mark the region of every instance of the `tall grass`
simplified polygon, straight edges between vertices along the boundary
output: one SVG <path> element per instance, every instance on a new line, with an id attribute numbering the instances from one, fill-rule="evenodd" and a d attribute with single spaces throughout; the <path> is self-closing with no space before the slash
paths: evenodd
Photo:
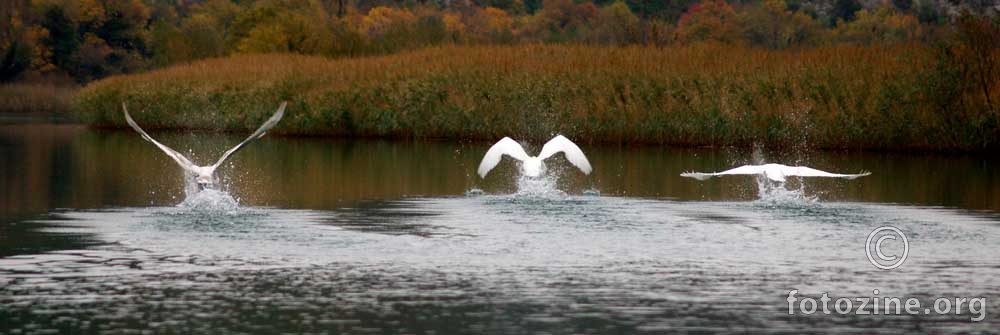
<path id="1" fill-rule="evenodd" d="M 1000 148 L 1000 117 L 961 90 L 948 90 L 960 81 L 932 48 L 918 46 L 868 47 L 844 45 L 798 50 L 775 51 L 734 46 L 702 45 L 675 48 L 555 46 L 529 45 L 525 46 L 440 47 L 388 56 L 336 60 L 298 55 L 258 55 L 209 60 L 143 74 L 113 77 L 91 84 L 82 90 L 73 103 L 81 118 L 99 126 L 124 126 L 119 103 L 127 102 L 141 123 L 154 127 L 234 130 L 255 128 L 283 99 L 290 102 L 286 117 L 275 131 L 291 134 L 398 137 L 435 137 L 494 139 L 504 136 L 538 140 L 559 132 L 582 142 L 662 143 L 701 146 L 754 145 L 829 148 L 916 150 L 988 150 Z"/>
<path id="2" fill-rule="evenodd" d="M 35 113 L 68 112 L 71 108 L 71 100 L 77 89 L 73 87 L 60 86 L 44 84 L 4 84 L 0 86 L 0 112 Z"/>

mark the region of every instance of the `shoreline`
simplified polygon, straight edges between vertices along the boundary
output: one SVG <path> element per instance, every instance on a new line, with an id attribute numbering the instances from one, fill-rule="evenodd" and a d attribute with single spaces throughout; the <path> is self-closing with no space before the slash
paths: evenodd
<path id="1" fill-rule="evenodd" d="M 792 151 L 804 153 L 816 152 L 837 153 L 883 154 L 909 156 L 972 157 L 994 158 L 994 152 L 986 150 L 909 150 L 866 148 L 831 148 L 811 146 L 793 148 L 785 147 L 770 147 L 754 144 L 741 146 L 737 145 L 714 146 L 706 145 L 687 145 L 679 143 L 631 142 L 607 142 L 570 138 L 576 143 L 589 146 L 633 148 L 638 149 L 660 147 L 679 150 L 719 150 L 741 152 L 750 152 L 756 149 Z M 342 142 L 360 141 L 367 142 L 376 142 L 380 141 L 406 143 L 457 143 L 462 144 L 473 143 L 482 144 L 484 150 L 504 136 L 489 138 L 418 137 L 396 136 L 352 136 L 321 134 L 302 134 L 277 130 L 281 123 L 277 127 L 268 132 L 265 137 L 271 137 L 291 139 L 315 139 Z M 252 130 L 240 129 L 198 128 L 144 128 L 147 132 L 188 133 L 212 135 L 217 134 L 248 136 Z M 54 125 L 78 125 L 88 130 L 112 132 L 135 133 L 130 127 L 114 125 L 93 125 L 75 121 L 70 121 L 65 123 L 46 123 Z M 541 146 L 547 139 L 527 138 L 511 138 L 517 141 Z M 0 125 L 8 126 L 17 125 L 8 123 Z"/>
<path id="2" fill-rule="evenodd" d="M 1000 149 L 1000 113 L 986 109 L 974 90 L 956 91 L 968 84 L 933 66 L 942 61 L 933 49 L 917 46 L 834 46 L 810 49 L 778 51 L 735 46 L 707 45 L 673 48 L 528 45 L 522 46 L 437 47 L 385 56 L 339 59 L 294 55 L 247 55 L 203 61 L 140 74 L 112 77 L 83 87 L 72 106 L 80 121 L 97 126 L 124 126 L 119 104 L 126 101 L 136 120 L 149 129 L 253 130 L 282 101 L 289 101 L 288 113 L 274 133 L 336 137 L 476 139 L 486 141 L 506 136 L 534 141 L 559 133 L 583 143 L 662 144 L 689 147 L 748 147 L 759 145 L 774 148 L 916 152 L 990 152 Z M 953 90 L 941 90 L 942 85 L 961 85 Z"/>

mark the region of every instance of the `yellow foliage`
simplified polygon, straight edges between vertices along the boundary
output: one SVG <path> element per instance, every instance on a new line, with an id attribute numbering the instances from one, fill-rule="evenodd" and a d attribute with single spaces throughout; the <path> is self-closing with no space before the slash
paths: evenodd
<path id="1" fill-rule="evenodd" d="M 416 23 L 416 17 L 409 11 L 405 9 L 379 6 L 374 8 L 369 11 L 368 15 L 364 17 L 362 26 L 364 31 L 371 37 L 381 37 L 393 29 L 403 28 L 411 26 Z"/>
<path id="2" fill-rule="evenodd" d="M 504 10 L 492 7 L 487 7 L 479 12 L 484 24 L 487 32 L 492 33 L 498 33 L 512 30 L 513 20 Z"/>
<path id="3" fill-rule="evenodd" d="M 461 17 L 453 13 L 446 13 L 442 16 L 442 20 L 445 25 L 447 31 L 453 33 L 464 33 L 466 29 L 465 24 L 461 21 Z"/>
<path id="4" fill-rule="evenodd" d="M 857 12 L 855 20 L 848 23 L 842 21 L 838 22 L 835 32 L 837 39 L 842 42 L 868 44 L 881 43 L 902 43 L 916 40 L 920 34 L 921 27 L 917 18 L 911 15 L 900 13 L 892 8 L 884 6 L 874 11 L 862 10 Z"/>
<path id="5" fill-rule="evenodd" d="M 52 52 L 50 48 L 45 45 L 42 41 L 49 36 L 49 31 L 41 27 L 36 26 L 28 28 L 27 37 L 33 46 L 32 52 L 34 56 L 31 62 L 31 68 L 41 72 L 48 72 L 56 69 L 56 66 L 49 61 L 52 56 Z"/>
<path id="6" fill-rule="evenodd" d="M 81 23 L 98 25 L 106 20 L 107 14 L 101 0 L 80 0 L 80 10 L 78 19 Z"/>
<path id="7" fill-rule="evenodd" d="M 452 38 L 456 40 L 461 40 L 466 33 L 467 27 L 462 21 L 460 16 L 456 14 L 452 13 L 446 13 L 442 15 L 442 21 L 445 25 L 445 29 Z"/>
<path id="8" fill-rule="evenodd" d="M 250 32 L 247 38 L 241 40 L 238 46 L 238 51 L 244 53 L 263 53 L 288 52 L 289 41 L 284 29 L 281 25 L 274 23 L 255 26 Z"/>
<path id="9" fill-rule="evenodd" d="M 212 19 L 217 27 L 221 27 L 228 24 L 237 17 L 241 9 L 238 5 L 234 4 L 231 0 L 206 0 L 208 1 L 193 5 L 191 8 L 192 17 L 197 16 L 201 16 Z"/>

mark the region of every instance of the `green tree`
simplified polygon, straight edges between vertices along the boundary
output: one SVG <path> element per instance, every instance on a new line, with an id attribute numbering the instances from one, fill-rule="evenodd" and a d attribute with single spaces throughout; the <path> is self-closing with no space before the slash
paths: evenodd
<path id="1" fill-rule="evenodd" d="M 164 66 L 182 62 L 186 62 L 195 59 L 190 45 L 186 36 L 176 27 L 165 21 L 160 21 L 153 25 L 151 33 L 152 53 L 152 59 L 155 64 L 159 66 Z"/>
<path id="2" fill-rule="evenodd" d="M 539 9 L 541 9 L 543 4 L 541 0 L 526 0 L 522 1 L 524 2 L 525 9 L 528 14 L 532 14 L 536 13 Z"/>
<path id="3" fill-rule="evenodd" d="M 151 10 L 139 0 L 104 0 L 103 5 L 103 10 L 106 14 L 101 22 L 96 22 L 92 32 L 106 42 L 109 47 L 127 52 L 146 53 L 147 27 Z"/>
<path id="4" fill-rule="evenodd" d="M 939 13 L 932 0 L 918 0 L 915 7 L 916 14 L 918 18 L 921 23 L 938 24 L 942 22 L 942 17 Z"/>
<path id="5" fill-rule="evenodd" d="M 592 36 L 592 41 L 602 44 L 621 45 L 639 42 L 639 35 L 640 21 L 638 17 L 632 13 L 629 7 L 623 1 L 617 1 L 600 10 Z"/>
<path id="6" fill-rule="evenodd" d="M 830 13 L 830 26 L 835 26 L 838 21 L 852 21 L 855 17 L 856 12 L 862 9 L 860 3 L 856 0 L 835 0 Z"/>
<path id="7" fill-rule="evenodd" d="M 0 82 L 7 82 L 15 80 L 25 71 L 29 69 L 32 61 L 32 46 L 27 36 L 26 29 L 20 21 L 16 14 L 6 18 L 5 22 L 0 22 Z"/>
<path id="8" fill-rule="evenodd" d="M 122 54 L 117 54 L 105 41 L 95 34 L 91 33 L 86 33 L 80 46 L 77 56 L 78 63 L 77 68 L 68 70 L 72 75 L 80 81 L 85 82 L 122 72 L 115 65 L 125 59 Z"/>
<path id="9" fill-rule="evenodd" d="M 241 12 L 235 18 L 229 32 L 227 44 L 231 50 L 250 53 L 267 52 L 289 52 L 307 54 L 327 54 L 332 50 L 334 42 L 329 19 L 321 3 L 315 0 L 263 0 L 253 4 L 251 8 Z"/>
<path id="10" fill-rule="evenodd" d="M 215 19 L 204 14 L 194 14 L 181 22 L 180 30 L 187 39 L 192 50 L 193 57 L 200 58 L 218 57 L 225 54 L 225 47 L 224 36 L 225 26 L 218 23 Z"/>
<path id="11" fill-rule="evenodd" d="M 51 50 L 51 63 L 62 69 L 74 69 L 77 65 L 77 61 L 76 56 L 81 44 L 81 37 L 78 35 L 77 26 L 67 15 L 64 7 L 56 4 L 47 5 L 40 9 L 43 14 L 41 25 L 48 32 L 47 37 L 43 39 L 43 43 Z"/>

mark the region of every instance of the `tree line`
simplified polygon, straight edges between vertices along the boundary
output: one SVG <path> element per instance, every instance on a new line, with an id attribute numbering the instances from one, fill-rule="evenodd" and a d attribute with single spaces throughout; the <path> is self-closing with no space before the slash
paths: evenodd
<path id="1" fill-rule="evenodd" d="M 600 45 L 650 45 L 663 46 L 705 43 L 735 44 L 771 49 L 801 48 L 833 44 L 940 43 L 963 38 L 981 40 L 988 49 L 974 54 L 989 58 L 998 41 L 997 21 L 990 16 L 990 6 L 953 8 L 932 0 L 894 0 L 873 8 L 865 8 L 856 0 L 809 1 L 805 0 L 690 0 L 668 1 L 628 0 L 147 0 L 6 0 L 0 4 L 0 82 L 29 82 L 84 83 L 115 74 L 133 73 L 201 59 L 248 53 L 292 53 L 338 57 L 349 57 L 382 54 L 442 44 L 475 44 L 560 43 Z M 991 66 L 994 60 L 975 58 L 973 66 Z M 956 28 L 968 27 L 964 36 Z M 945 13 L 962 12 L 961 17 Z"/>

